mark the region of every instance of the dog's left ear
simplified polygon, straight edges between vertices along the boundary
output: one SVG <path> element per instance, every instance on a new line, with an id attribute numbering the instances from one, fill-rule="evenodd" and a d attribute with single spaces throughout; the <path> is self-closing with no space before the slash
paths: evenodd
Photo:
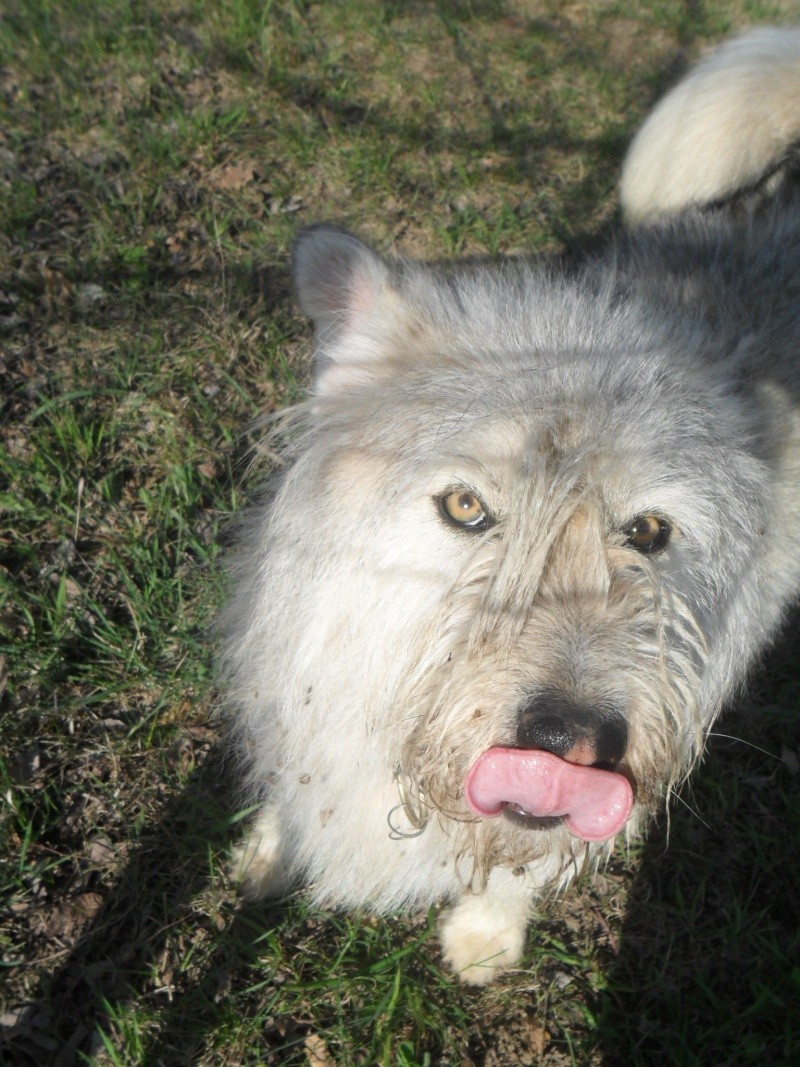
<path id="1" fill-rule="evenodd" d="M 346 391 L 350 385 L 374 376 L 383 367 L 391 349 L 391 340 L 403 315 L 405 304 L 393 282 L 390 268 L 379 255 L 352 235 L 329 225 L 321 224 L 303 231 L 297 240 L 294 251 L 293 276 L 296 296 L 302 311 L 314 321 L 316 333 L 315 370 L 315 392 L 321 396 Z"/>

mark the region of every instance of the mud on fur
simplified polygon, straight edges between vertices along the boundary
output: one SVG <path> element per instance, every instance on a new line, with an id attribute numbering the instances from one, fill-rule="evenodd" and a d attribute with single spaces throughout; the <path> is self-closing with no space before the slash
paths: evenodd
<path id="1" fill-rule="evenodd" d="M 777 628 L 800 583 L 800 196 L 796 180 L 800 121 L 800 30 L 762 29 L 730 42 L 699 65 L 661 102 L 632 144 L 621 180 L 626 231 L 602 254 L 569 273 L 526 259 L 444 266 L 385 260 L 354 237 L 327 225 L 306 230 L 297 241 L 294 266 L 296 297 L 317 330 L 311 395 L 279 427 L 287 464 L 265 500 L 244 517 L 232 566 L 233 593 L 221 621 L 221 679 L 258 817 L 234 861 L 246 895 L 278 895 L 301 881 L 319 903 L 383 911 L 449 902 L 440 929 L 446 963 L 467 981 L 484 984 L 519 961 L 534 901 L 607 858 L 615 834 L 639 835 L 697 760 L 712 722 Z"/>

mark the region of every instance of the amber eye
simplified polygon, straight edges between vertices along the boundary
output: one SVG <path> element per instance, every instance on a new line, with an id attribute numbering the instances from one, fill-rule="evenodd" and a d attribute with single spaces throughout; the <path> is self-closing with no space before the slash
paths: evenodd
<path id="1" fill-rule="evenodd" d="M 630 546 L 643 553 L 650 554 L 662 551 L 668 543 L 671 531 L 669 524 L 659 517 L 652 514 L 646 514 L 637 517 L 624 531 L 627 542 Z"/>
<path id="2" fill-rule="evenodd" d="M 447 494 L 439 499 L 439 506 L 442 514 L 448 521 L 462 528 L 473 530 L 485 530 L 491 523 L 490 519 L 482 502 L 475 494 L 468 490 L 458 489 Z"/>

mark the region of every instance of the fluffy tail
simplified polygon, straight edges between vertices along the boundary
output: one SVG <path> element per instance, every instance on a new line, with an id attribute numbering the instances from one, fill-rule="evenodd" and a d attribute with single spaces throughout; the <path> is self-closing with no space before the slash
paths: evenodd
<path id="1" fill-rule="evenodd" d="M 624 164 L 621 183 L 621 203 L 627 222 L 636 224 L 675 214 L 686 208 L 723 202 L 741 192 L 757 189 L 800 151 L 800 28 L 758 28 L 730 41 L 699 63 L 656 107 L 633 141 Z"/>

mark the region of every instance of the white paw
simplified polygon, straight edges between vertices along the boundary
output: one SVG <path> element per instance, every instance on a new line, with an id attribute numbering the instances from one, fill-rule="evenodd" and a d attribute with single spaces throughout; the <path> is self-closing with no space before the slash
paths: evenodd
<path id="1" fill-rule="evenodd" d="M 484 896 L 469 896 L 463 898 L 453 909 L 445 913 L 440 928 L 440 934 L 445 962 L 463 981 L 475 985 L 484 985 L 494 981 L 497 976 L 515 966 L 521 958 L 524 947 L 527 922 L 527 908 L 521 907 L 518 901 L 507 902 L 490 901 Z"/>
<path id="2" fill-rule="evenodd" d="M 285 895 L 291 886 L 291 878 L 282 853 L 280 826 L 275 808 L 268 807 L 261 812 L 245 840 L 233 850 L 230 867 L 231 877 L 238 883 L 240 894 L 249 900 L 253 901 L 269 897 L 276 898 Z"/>

